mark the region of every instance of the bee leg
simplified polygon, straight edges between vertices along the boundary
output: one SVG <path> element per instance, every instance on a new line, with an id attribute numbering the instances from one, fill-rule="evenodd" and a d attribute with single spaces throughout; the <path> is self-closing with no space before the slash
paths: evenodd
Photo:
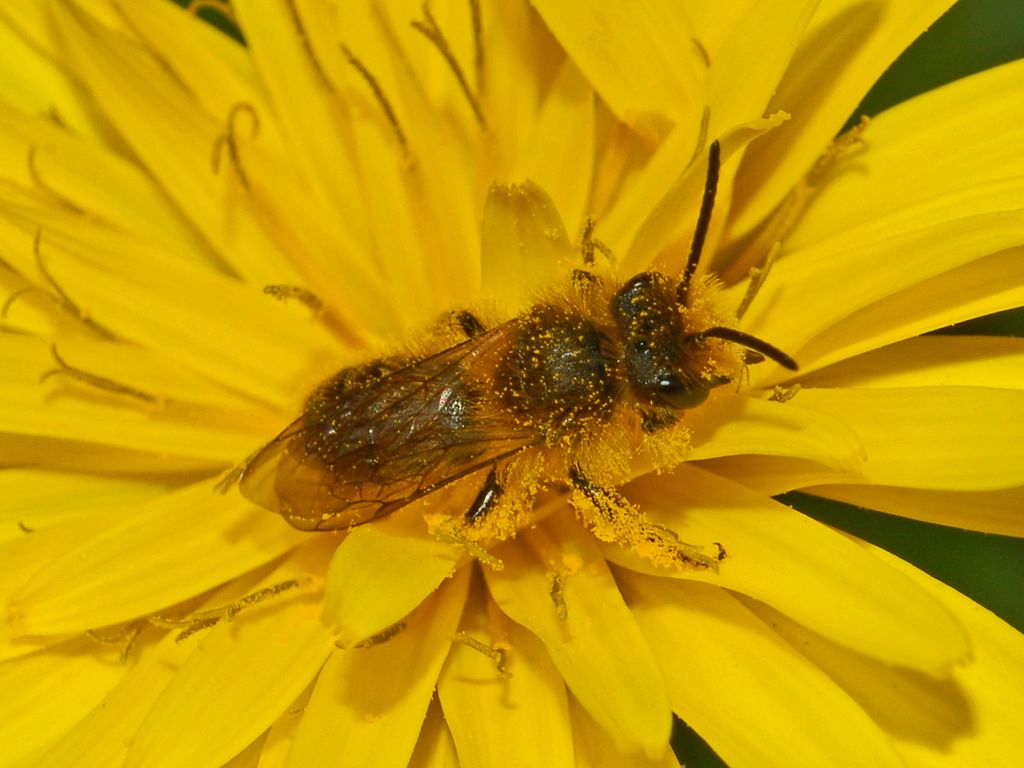
<path id="1" fill-rule="evenodd" d="M 476 498 L 465 514 L 465 522 L 471 526 L 494 509 L 504 491 L 497 481 L 496 470 L 492 467 Z"/>
<path id="2" fill-rule="evenodd" d="M 641 410 L 641 427 L 645 433 L 651 434 L 671 426 L 678 422 L 678 418 L 673 410 L 665 408 L 659 408 L 651 411 Z"/>
<path id="3" fill-rule="evenodd" d="M 472 313 L 466 310 L 461 310 L 452 313 L 450 317 L 452 324 L 460 330 L 465 335 L 467 339 L 473 339 L 483 334 L 486 330 L 484 324 Z"/>
<path id="4" fill-rule="evenodd" d="M 576 492 L 570 500 L 579 516 L 598 539 L 630 548 L 638 554 L 656 564 L 667 567 L 685 567 L 718 570 L 719 558 L 702 553 L 699 547 L 681 542 L 674 532 L 661 526 L 651 523 L 641 511 L 616 490 L 600 486 L 589 479 L 577 465 L 569 469 L 570 480 Z"/>
<path id="5" fill-rule="evenodd" d="M 583 269 L 573 269 L 571 277 L 572 283 L 578 292 L 583 293 L 588 292 L 601 284 L 601 279 L 593 273 Z"/>

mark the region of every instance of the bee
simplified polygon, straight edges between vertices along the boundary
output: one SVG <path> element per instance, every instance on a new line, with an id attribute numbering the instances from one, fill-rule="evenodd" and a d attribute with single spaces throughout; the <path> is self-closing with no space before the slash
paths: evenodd
<path id="1" fill-rule="evenodd" d="M 637 451 L 664 452 L 686 435 L 679 416 L 704 402 L 713 390 L 735 379 L 747 360 L 768 358 L 795 371 L 796 361 L 767 342 L 726 326 L 693 327 L 701 318 L 690 289 L 710 223 L 718 180 L 720 152 L 717 141 L 710 146 L 703 198 L 686 268 L 678 280 L 658 271 L 644 271 L 620 283 L 594 269 L 593 247 L 570 277 L 571 289 L 539 301 L 522 314 L 489 328 L 468 310 L 453 314 L 451 326 L 459 338 L 431 353 L 398 354 L 342 370 L 313 391 L 302 414 L 243 467 L 239 486 L 245 496 L 303 530 L 320 531 L 350 527 L 376 520 L 466 478 L 474 477 L 476 494 L 456 526 L 466 539 L 502 506 L 519 514 L 532 508 L 539 488 L 569 486 L 573 506 L 600 539 L 631 546 L 656 562 L 715 568 L 718 560 L 676 540 L 672 533 L 652 524 L 614 488 L 628 473 L 628 457 Z"/>

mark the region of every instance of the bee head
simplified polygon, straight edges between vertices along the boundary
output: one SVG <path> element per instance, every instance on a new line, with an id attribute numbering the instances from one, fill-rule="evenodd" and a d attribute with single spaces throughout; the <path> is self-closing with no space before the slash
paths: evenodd
<path id="1" fill-rule="evenodd" d="M 671 278 L 659 272 L 643 272 L 628 280 L 612 298 L 611 311 L 623 339 L 623 360 L 631 386 L 639 399 L 647 404 L 681 410 L 695 407 L 707 399 L 711 390 L 730 381 L 731 377 L 716 373 L 708 373 L 705 365 L 695 365 L 693 360 L 695 349 L 703 345 L 703 339 L 684 332 L 678 308 L 676 286 Z"/>
<path id="2" fill-rule="evenodd" d="M 798 366 L 793 359 L 773 346 L 744 332 L 722 326 L 715 326 L 687 334 L 683 326 L 679 288 L 669 276 L 657 272 L 643 272 L 629 279 L 611 299 L 611 311 L 623 341 L 623 359 L 628 379 L 638 399 L 647 404 L 681 410 L 695 407 L 705 401 L 713 388 L 729 383 L 733 377 L 707 363 L 706 340 L 714 338 L 734 343 L 749 350 L 747 360 L 771 359 L 789 369 L 796 370 Z"/>

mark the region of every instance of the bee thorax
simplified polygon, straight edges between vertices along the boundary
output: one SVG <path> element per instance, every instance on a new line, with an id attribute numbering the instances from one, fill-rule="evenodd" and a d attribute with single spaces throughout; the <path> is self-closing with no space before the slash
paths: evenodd
<path id="1" fill-rule="evenodd" d="M 571 432 L 578 432 L 585 424 L 605 420 L 613 401 L 614 381 L 609 369 L 612 363 L 607 357 L 601 335 L 595 325 L 583 317 L 552 306 L 543 305 L 534 308 L 517 321 L 519 328 L 515 340 L 496 370 L 496 389 L 504 405 L 512 411 L 522 423 L 545 435 L 549 442 Z"/>

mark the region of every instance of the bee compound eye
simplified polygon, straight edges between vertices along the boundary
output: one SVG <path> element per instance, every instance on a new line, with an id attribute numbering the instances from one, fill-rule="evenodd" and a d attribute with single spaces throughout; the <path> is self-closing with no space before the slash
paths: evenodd
<path id="1" fill-rule="evenodd" d="M 709 396 L 711 389 L 728 383 L 732 380 L 728 376 L 715 375 L 708 378 L 685 380 L 674 373 L 658 377 L 654 395 L 663 405 L 678 410 L 683 410 L 693 408 L 703 403 Z"/>
<path id="2" fill-rule="evenodd" d="M 693 408 L 704 402 L 710 394 L 710 387 L 696 383 L 685 385 L 678 379 L 661 381 L 655 395 L 664 405 L 677 410 L 683 410 Z"/>

